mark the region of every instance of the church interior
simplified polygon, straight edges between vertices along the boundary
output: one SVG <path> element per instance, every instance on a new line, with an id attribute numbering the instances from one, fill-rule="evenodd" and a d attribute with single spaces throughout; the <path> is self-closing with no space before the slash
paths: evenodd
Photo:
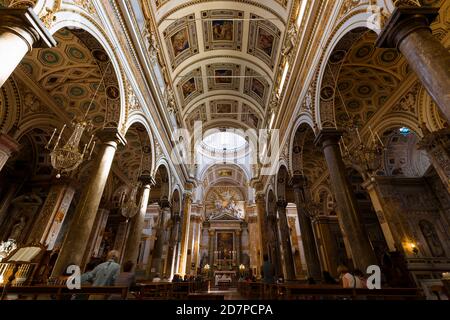
<path id="1" fill-rule="evenodd" d="M 79 296 L 147 300 L 182 299 L 405 299 L 450 300 L 450 0 L 110 0 L 0 0 L 0 299 L 73 299 Z M 111 278 L 101 279 L 98 270 L 111 270 Z"/>

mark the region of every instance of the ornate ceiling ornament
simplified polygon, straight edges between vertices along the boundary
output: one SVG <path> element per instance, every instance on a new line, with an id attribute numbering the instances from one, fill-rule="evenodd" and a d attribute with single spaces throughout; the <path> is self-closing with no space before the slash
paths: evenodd
<path id="1" fill-rule="evenodd" d="M 135 92 L 130 83 L 128 83 L 126 92 L 127 94 L 127 110 L 131 112 L 132 111 L 136 111 L 141 109 L 138 98 L 136 96 Z"/>
<path id="2" fill-rule="evenodd" d="M 175 113 L 177 108 L 176 107 L 175 96 L 173 91 L 172 88 L 168 87 L 167 86 L 164 95 L 164 101 L 167 109 L 169 113 Z"/>
<path id="3" fill-rule="evenodd" d="M 421 7 L 421 4 L 419 0 L 394 0 L 393 3 L 395 7 Z"/>
<path id="4" fill-rule="evenodd" d="M 79 5 L 81 7 L 87 11 L 91 14 L 95 14 L 96 11 L 92 0 L 73 0 L 75 4 Z"/>

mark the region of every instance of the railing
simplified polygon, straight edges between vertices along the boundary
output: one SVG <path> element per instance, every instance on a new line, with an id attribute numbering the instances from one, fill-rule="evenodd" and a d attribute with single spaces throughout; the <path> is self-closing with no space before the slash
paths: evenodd
<path id="1" fill-rule="evenodd" d="M 376 290 L 348 288 L 343 288 L 336 285 L 316 285 L 294 284 L 266 284 L 259 282 L 254 282 L 248 283 L 242 282 L 238 284 L 238 292 L 245 298 L 259 300 L 322 300 L 327 299 L 331 300 L 344 299 L 349 299 L 353 300 L 362 299 L 394 300 L 399 299 L 403 300 L 408 299 L 419 299 L 420 297 L 418 288 L 387 288 Z"/>
<path id="2" fill-rule="evenodd" d="M 174 283 L 141 281 L 137 284 L 136 289 L 135 295 L 137 299 L 142 300 L 177 300 L 188 299 L 190 295 L 208 292 L 209 286 L 209 281 L 176 282 Z"/>

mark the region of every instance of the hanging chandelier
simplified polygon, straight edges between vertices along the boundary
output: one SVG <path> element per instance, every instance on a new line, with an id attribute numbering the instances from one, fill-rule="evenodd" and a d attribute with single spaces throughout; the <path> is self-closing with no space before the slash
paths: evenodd
<path id="1" fill-rule="evenodd" d="M 372 141 L 372 146 L 367 146 L 362 139 L 358 127 L 354 128 L 359 141 L 359 143 L 353 148 L 348 148 L 342 136 L 339 142 L 339 146 L 343 159 L 361 168 L 364 180 L 365 179 L 373 178 L 382 165 L 382 157 L 387 148 L 378 134 L 373 132 L 372 128 L 369 125 Z"/>
<path id="2" fill-rule="evenodd" d="M 85 132 L 90 132 L 93 128 L 92 122 L 86 118 L 90 110 L 94 100 L 103 81 L 111 62 L 109 62 L 104 71 L 101 79 L 86 111 L 83 117 L 79 118 L 75 117 L 72 123 L 74 130 L 65 144 L 60 143 L 62 135 L 67 126 L 65 123 L 62 128 L 53 147 L 50 147 L 58 129 L 55 128 L 46 146 L 46 150 L 51 150 L 50 154 L 52 167 L 58 172 L 56 178 L 60 178 L 62 174 L 70 172 L 78 168 L 83 161 L 90 160 L 96 143 L 94 140 L 94 135 L 92 134 L 88 143 L 84 145 L 82 152 L 80 149 L 81 138 Z"/>
<path id="3" fill-rule="evenodd" d="M 74 120 L 73 122 L 74 130 L 67 142 L 64 144 L 60 144 L 61 137 L 67 125 L 63 126 L 50 153 L 52 167 L 58 171 L 57 178 L 61 178 L 61 174 L 75 170 L 85 159 L 90 160 L 96 143 L 92 134 L 90 138 L 89 143 L 85 144 L 82 151 L 80 151 L 80 141 L 84 132 L 87 131 L 91 131 L 93 126 L 91 122 L 84 119 L 85 120 Z M 56 127 L 45 148 L 49 150 L 56 133 Z"/>

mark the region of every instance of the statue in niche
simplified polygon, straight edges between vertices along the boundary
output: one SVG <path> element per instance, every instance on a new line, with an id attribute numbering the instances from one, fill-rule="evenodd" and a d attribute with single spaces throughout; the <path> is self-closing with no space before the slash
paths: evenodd
<path id="1" fill-rule="evenodd" d="M 26 220 L 24 216 L 22 216 L 19 221 L 15 224 L 14 224 L 8 237 L 8 239 L 11 239 L 17 241 L 15 242 L 19 242 L 20 236 L 21 238 L 22 233 L 26 226 Z"/>
<path id="2" fill-rule="evenodd" d="M 203 270 L 203 268 L 207 263 L 208 265 L 208 261 L 209 259 L 206 253 L 203 253 L 200 264 L 200 265 Z"/>
<path id="3" fill-rule="evenodd" d="M 445 255 L 445 251 L 444 250 L 441 242 L 434 226 L 431 222 L 424 220 L 419 221 L 419 226 L 428 246 L 433 257 L 441 257 Z"/>

